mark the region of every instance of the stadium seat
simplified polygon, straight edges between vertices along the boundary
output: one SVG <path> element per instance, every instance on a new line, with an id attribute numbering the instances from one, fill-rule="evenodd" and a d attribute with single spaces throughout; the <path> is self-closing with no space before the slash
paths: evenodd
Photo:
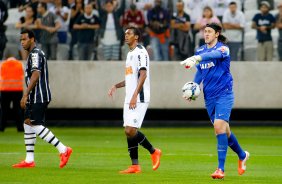
<path id="1" fill-rule="evenodd" d="M 21 16 L 24 16 L 24 12 L 19 12 L 17 8 L 11 8 L 13 9 L 9 9 L 8 12 L 8 17 L 5 23 L 6 25 L 9 24 L 15 25 L 16 22 L 18 22 Z"/>
<path id="2" fill-rule="evenodd" d="M 19 58 L 19 44 L 13 43 L 9 43 L 9 41 L 6 45 L 6 47 L 4 51 L 4 57 L 7 56 L 12 56 L 16 58 Z"/>
<path id="3" fill-rule="evenodd" d="M 257 61 L 257 59 L 256 55 L 257 49 L 256 45 L 251 46 L 253 47 L 246 47 L 245 45 L 244 52 L 244 59 L 247 61 Z"/>
<path id="4" fill-rule="evenodd" d="M 259 10 L 255 9 L 250 9 L 252 10 L 247 10 L 244 12 L 246 20 L 246 22 L 252 22 L 252 20 L 255 14 L 259 13 Z"/>
<path id="5" fill-rule="evenodd" d="M 58 44 L 57 53 L 57 60 L 68 60 L 68 57 L 69 45 L 65 44 Z"/>
<path id="6" fill-rule="evenodd" d="M 245 3 L 244 5 L 245 7 L 245 10 L 257 10 L 257 1 L 255 0 L 245 0 L 244 4 Z"/>

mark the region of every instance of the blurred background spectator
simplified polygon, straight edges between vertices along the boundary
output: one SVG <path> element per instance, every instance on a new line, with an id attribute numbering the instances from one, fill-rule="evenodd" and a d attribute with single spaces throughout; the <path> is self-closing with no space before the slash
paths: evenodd
<path id="1" fill-rule="evenodd" d="M 132 3 L 130 6 L 130 8 L 124 13 L 123 18 L 122 24 L 125 29 L 128 27 L 132 27 L 131 26 L 139 28 L 139 30 L 143 32 L 144 31 L 145 23 L 144 16 L 142 12 L 136 8 L 136 5 Z"/>
<path id="2" fill-rule="evenodd" d="M 228 8 L 228 6 L 230 2 L 230 0 L 211 0 L 209 1 L 211 5 L 211 6 L 213 9 L 215 14 L 222 23 L 222 18 L 224 13 Z"/>
<path id="3" fill-rule="evenodd" d="M 123 40 L 123 28 L 120 21 L 120 17 L 124 14 L 125 6 L 125 0 L 121 0 L 121 4 L 119 8 L 116 8 L 116 2 L 111 0 L 106 0 L 105 4 L 103 6 L 100 0 L 97 0 L 97 1 L 101 23 L 100 29 L 101 43 L 103 54 L 103 59 L 106 60 L 120 60 L 121 45 Z"/>
<path id="4" fill-rule="evenodd" d="M 154 0 L 133 0 L 133 3 L 136 4 L 137 9 L 141 10 L 142 11 L 143 11 L 146 25 L 148 23 L 147 14 L 148 10 L 152 9 L 154 4 Z"/>
<path id="5" fill-rule="evenodd" d="M 186 0 L 188 1 L 186 7 L 187 5 L 187 8 L 190 13 L 189 16 L 190 14 L 191 31 L 192 35 L 191 46 L 193 50 L 196 46 L 196 35 L 199 31 L 199 29 L 195 29 L 195 25 L 199 18 L 202 17 L 202 13 L 205 6 L 207 6 L 207 0 Z"/>
<path id="6" fill-rule="evenodd" d="M 58 35 L 58 43 L 67 43 L 67 34 L 68 28 L 67 23 L 69 16 L 69 11 L 68 7 L 62 5 L 62 0 L 54 0 L 54 4 L 55 6 L 50 8 L 49 11 L 56 15 L 57 15 L 58 19 L 60 22 L 61 26 L 57 33 Z"/>
<path id="7" fill-rule="evenodd" d="M 8 10 L 6 4 L 4 2 L 0 1 L 0 60 L 3 58 L 3 54 L 6 46 L 7 38 L 5 33 L 7 28 L 6 24 L 5 26 L 4 24 L 8 17 Z"/>
<path id="8" fill-rule="evenodd" d="M 77 31 L 78 49 L 78 54 L 79 60 L 91 60 L 93 53 L 93 48 L 95 47 L 94 42 L 95 34 L 97 34 L 96 30 L 100 27 L 100 21 L 98 17 L 93 13 L 93 6 L 90 2 L 89 4 L 85 5 L 84 12 L 84 14 L 81 14 L 76 21 L 73 27 L 73 29 Z"/>
<path id="9" fill-rule="evenodd" d="M 170 26 L 171 24 L 171 42 L 174 47 L 174 55 L 172 59 L 175 60 L 184 60 L 190 56 L 192 55 L 192 51 L 190 37 L 189 33 L 190 29 L 190 16 L 184 12 L 184 3 L 183 1 L 179 1 L 176 5 L 177 12 L 172 15 Z"/>
<path id="10" fill-rule="evenodd" d="M 162 0 L 155 0 L 155 5 L 152 9 L 148 11 L 148 20 L 149 24 L 148 25 L 150 37 L 150 43 L 152 47 L 153 51 L 154 58 L 151 60 L 162 61 L 168 61 L 169 59 L 169 47 L 170 29 L 169 31 L 170 15 L 168 11 L 168 10 L 162 7 Z"/>
<path id="11" fill-rule="evenodd" d="M 38 7 L 39 0 L 22 0 L 19 4 L 19 9 L 18 7 L 19 12 L 20 12 L 24 11 L 27 6 L 31 6 L 33 8 L 33 12 L 35 12 L 34 16 L 37 17 L 37 5 Z"/>
<path id="12" fill-rule="evenodd" d="M 78 31 L 74 30 L 73 26 L 79 16 L 83 14 L 84 10 L 84 4 L 83 0 L 75 0 L 75 4 L 69 9 L 71 9 L 69 25 L 69 30 L 71 38 L 69 45 L 69 57 L 68 55 L 69 60 L 73 60 L 73 49 L 74 47 L 77 43 L 77 32 Z"/>
<path id="13" fill-rule="evenodd" d="M 26 6 L 25 9 L 25 16 L 22 16 L 16 24 L 15 26 L 16 28 L 21 30 L 24 29 L 31 29 L 33 30 L 37 28 L 36 24 L 35 23 L 36 20 L 35 13 L 32 7 L 30 6 Z M 28 53 L 27 52 L 25 49 L 24 50 L 20 44 L 19 47 L 19 53 L 20 57 L 22 60 L 26 60 L 27 58 Z M 36 29 L 35 34 L 37 35 L 36 38 L 37 40 L 38 38 L 38 32 Z"/>
<path id="14" fill-rule="evenodd" d="M 84 5 L 91 3 L 93 6 L 93 12 L 101 21 L 101 27 L 97 29 L 94 38 L 93 52 L 91 54 L 91 60 L 97 60 L 97 55 L 99 60 L 118 60 L 123 59 L 124 54 L 127 52 L 126 47 L 123 43 L 123 32 L 128 23 L 141 21 L 142 43 L 146 48 L 152 60 L 160 60 L 156 59 L 162 51 L 161 45 L 167 50 L 168 56 L 168 60 L 178 60 L 185 57 L 180 55 L 176 45 L 175 50 L 169 46 L 159 44 L 156 40 L 163 37 L 157 37 L 148 21 L 148 12 L 155 13 L 157 0 L 59 0 L 22 0 L 16 1 L 0 0 L 7 4 L 10 16 L 5 23 L 7 26 L 6 36 L 8 40 L 5 51 L 13 51 L 22 50 L 18 46 L 19 35 L 18 35 L 20 27 L 24 25 L 24 18 L 29 16 L 26 7 L 31 6 L 34 10 L 34 17 L 37 17 L 37 6 L 39 2 L 43 2 L 48 3 L 47 11 L 56 15 L 57 19 L 61 24 L 61 28 L 53 33 L 49 32 L 50 35 L 57 34 L 59 42 L 55 59 L 64 60 L 78 59 L 78 51 L 76 33 L 73 28 L 73 24 L 84 11 Z M 217 22 L 223 14 L 221 13 L 226 12 L 228 18 L 223 25 L 225 29 L 223 33 L 227 36 L 231 50 L 232 60 L 257 60 L 256 56 L 257 48 L 253 43 L 255 39 L 257 30 L 251 29 L 252 19 L 257 12 L 257 2 L 268 2 L 270 7 L 281 1 L 277 0 L 260 1 L 244 0 L 165 0 L 161 0 L 161 8 L 167 12 L 166 17 L 172 17 L 173 21 L 168 20 L 168 31 L 160 35 L 165 35 L 169 43 L 181 43 L 177 41 L 172 41 L 177 39 L 176 32 L 187 34 L 187 32 L 180 31 L 172 25 L 174 21 L 177 22 L 175 18 L 175 13 L 177 13 L 177 6 L 178 2 L 184 2 L 184 12 L 190 17 L 190 21 L 189 37 L 184 37 L 190 39 L 189 50 L 194 51 L 196 43 L 199 45 L 199 40 L 202 34 L 197 34 L 201 27 L 195 27 L 197 20 L 206 20 L 202 26 L 209 22 Z M 240 13 L 232 14 L 227 6 L 232 1 L 236 2 L 236 12 L 242 12 L 245 16 L 245 29 L 241 29 L 241 35 L 239 29 L 233 27 L 239 19 L 242 24 L 243 19 L 237 17 Z M 276 60 L 279 54 L 278 50 L 279 44 L 279 28 L 277 23 L 277 28 L 269 34 L 273 39 L 274 50 L 273 59 Z M 41 47 L 40 40 L 46 40 L 37 33 L 35 38 L 39 39 L 38 46 Z M 12 53 L 18 58 L 26 58 L 22 53 Z M 34 30 L 44 35 L 45 29 L 34 29 Z M 277 15 L 279 9 L 273 9 L 270 13 Z M 41 14 L 35 22 L 36 28 L 42 16 Z M 211 8 L 207 12 L 203 13 L 203 9 L 208 6 Z M 112 12 L 107 12 L 106 7 L 112 7 Z M 143 20 L 139 19 L 139 14 L 143 14 L 144 24 Z M 234 25 L 230 27 L 232 21 L 236 21 Z M 156 51 L 156 42 L 160 49 Z M 53 57 L 46 53 L 47 57 L 51 58 Z M 104 12 L 100 18 L 100 12 Z M 17 29 L 13 26 L 17 23 Z M 242 35 L 243 39 L 237 39 Z M 186 42 L 186 39 L 179 39 Z M 161 12 L 160 16 L 165 16 Z M 208 14 L 207 18 L 202 18 Z M 238 36 L 234 36 L 236 31 Z M 201 44 L 203 44 L 203 39 L 201 39 Z M 215 15 L 210 18 L 211 14 Z M 137 12 L 137 16 L 133 16 Z M 161 61 L 166 60 L 162 58 Z M 131 6 L 131 4 L 137 7 Z"/>
<path id="15" fill-rule="evenodd" d="M 199 35 L 199 43 L 198 45 L 199 47 L 205 44 L 203 30 L 205 28 L 206 24 L 215 23 L 221 25 L 221 23 L 219 19 L 215 16 L 211 7 L 207 6 L 205 8 L 204 6 L 202 17 L 199 18 L 196 23 L 194 27 L 195 30 L 199 30 L 200 31 L 198 35 Z"/>
<path id="16" fill-rule="evenodd" d="M 273 57 L 273 43 L 271 34 L 271 30 L 275 27 L 275 20 L 274 16 L 270 13 L 269 12 L 270 8 L 270 4 L 266 1 L 262 1 L 260 5 L 260 13 L 258 13 L 253 17 L 252 28 L 257 30 L 257 38 L 258 42 L 257 53 L 257 57 L 258 61 L 272 61 Z"/>
<path id="17" fill-rule="evenodd" d="M 124 13 L 122 23 L 123 28 L 125 29 L 128 27 L 132 27 L 130 26 L 137 27 L 140 31 L 141 33 L 145 33 L 145 23 L 144 16 L 142 12 L 143 11 L 138 10 L 135 4 L 133 2 L 131 5 L 130 3 L 129 9 Z M 122 46 L 122 59 L 123 61 L 126 57 L 127 53 L 129 50 L 127 43 Z M 146 35 L 142 34 L 143 35 L 140 41 L 143 42 Z"/>
<path id="18" fill-rule="evenodd" d="M 61 26 L 60 22 L 57 16 L 51 12 L 50 13 L 47 9 L 47 4 L 41 1 L 38 5 L 38 10 L 37 8 L 38 14 L 37 25 L 40 30 L 40 43 L 43 51 L 45 52 L 47 59 L 52 60 L 56 60 L 57 56 L 58 39 L 57 32 Z"/>
<path id="19" fill-rule="evenodd" d="M 265 1 L 269 3 L 270 7 L 269 6 L 269 10 L 273 10 L 275 5 L 273 4 L 275 4 L 274 0 L 257 0 L 257 7 L 260 11 L 260 8 L 261 2 Z"/>
<path id="20" fill-rule="evenodd" d="M 234 2 L 230 2 L 229 7 L 229 9 L 224 13 L 223 18 L 223 27 L 225 30 L 225 35 L 228 39 L 228 43 L 227 43 L 230 49 L 230 56 L 232 61 L 237 61 L 240 59 L 238 58 L 239 50 L 243 48 L 242 47 L 243 33 L 245 25 L 245 17 L 243 13 L 239 9 L 238 11 L 237 3 L 233 1 Z"/>
<path id="21" fill-rule="evenodd" d="M 279 48 L 277 48 L 279 59 L 279 61 L 282 61 L 282 3 L 279 3 L 278 8 L 278 12 L 275 18 L 276 18 L 276 26 L 279 32 L 278 42 L 277 47 Z"/>

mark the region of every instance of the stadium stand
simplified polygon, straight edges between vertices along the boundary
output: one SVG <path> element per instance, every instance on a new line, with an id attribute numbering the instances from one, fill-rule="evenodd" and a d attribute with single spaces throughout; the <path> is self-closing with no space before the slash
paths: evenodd
<path id="1" fill-rule="evenodd" d="M 251 28 L 252 20 L 253 16 L 258 12 L 257 6 L 257 2 L 254 0 L 249 0 L 241 1 L 237 0 L 236 2 L 238 3 L 240 8 L 244 7 L 244 12 L 246 19 L 246 24 L 244 38 L 244 51 L 245 61 L 256 61 L 256 30 Z M 8 20 L 4 23 L 7 25 L 7 29 L 6 33 L 8 40 L 6 52 L 15 52 L 19 47 L 19 30 L 15 29 L 15 24 L 19 19 L 20 17 L 24 15 L 24 12 L 19 12 L 17 8 L 9 9 L 9 15 Z M 68 59 L 67 54 L 68 49 L 68 45 L 60 44 L 58 50 L 59 51 L 57 55 L 59 60 L 64 60 Z M 273 28 L 272 33 L 274 48 L 274 61 L 278 60 L 277 54 L 277 50 L 278 30 Z M 103 51 L 99 46 L 97 49 L 98 51 L 97 56 L 98 60 L 103 60 Z M 277 10 L 276 5 L 275 9 L 271 11 L 272 15 L 276 15 L 278 11 Z M 77 59 L 77 53 L 75 55 L 74 59 Z M 244 2 L 243 6 L 242 6 L 241 2 Z M 122 53 L 123 57 L 124 60 L 124 53 Z M 279 2 L 275 0 L 276 4 Z M 122 52 L 127 51 L 123 49 Z M 74 53 L 76 50 L 74 47 Z M 198 37 L 196 40 L 198 41 Z"/>

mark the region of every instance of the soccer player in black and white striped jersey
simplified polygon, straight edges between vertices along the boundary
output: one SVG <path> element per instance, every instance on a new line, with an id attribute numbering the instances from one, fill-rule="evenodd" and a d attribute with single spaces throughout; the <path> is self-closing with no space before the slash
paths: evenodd
<path id="1" fill-rule="evenodd" d="M 26 150 L 26 159 L 20 163 L 12 165 L 15 168 L 26 168 L 35 167 L 34 156 L 34 148 L 36 141 L 36 135 L 45 141 L 55 146 L 58 150 L 60 154 L 60 168 L 63 168 L 67 163 L 72 152 L 71 148 L 66 146 L 59 141 L 56 137 L 48 128 L 44 126 L 45 120 L 45 112 L 49 103 L 51 100 L 51 92 L 49 87 L 48 70 L 47 60 L 45 55 L 43 51 L 36 47 L 34 33 L 30 30 L 23 30 L 21 33 L 21 45 L 29 54 L 27 59 L 27 63 L 25 73 L 26 84 L 27 88 L 24 93 L 21 102 L 21 107 L 25 109 L 24 126 L 24 135 Z"/>

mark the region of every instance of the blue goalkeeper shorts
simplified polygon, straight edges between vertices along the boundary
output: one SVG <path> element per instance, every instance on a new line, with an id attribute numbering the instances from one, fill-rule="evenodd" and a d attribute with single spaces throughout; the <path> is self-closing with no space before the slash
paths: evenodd
<path id="1" fill-rule="evenodd" d="M 205 102 L 206 108 L 210 119 L 213 125 L 215 119 L 219 119 L 229 122 L 230 117 L 232 108 L 234 103 L 234 95 L 232 91 L 227 92 L 227 93 L 215 98 L 211 99 L 206 99 Z"/>

